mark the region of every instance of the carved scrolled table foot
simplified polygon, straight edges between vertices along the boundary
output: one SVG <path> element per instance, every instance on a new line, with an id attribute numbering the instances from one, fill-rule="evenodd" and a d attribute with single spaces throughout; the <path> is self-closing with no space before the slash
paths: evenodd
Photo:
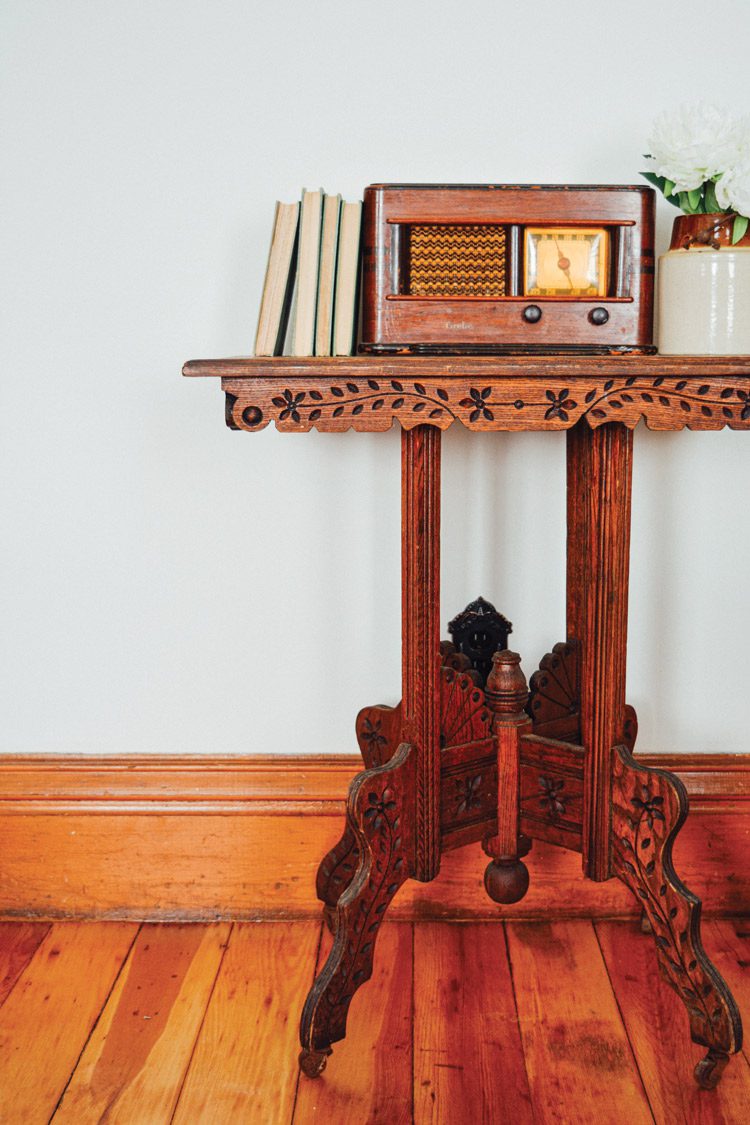
<path id="1" fill-rule="evenodd" d="M 316 891 L 318 899 L 324 904 L 324 918 L 329 929 L 333 932 L 332 917 L 339 899 L 354 878 L 359 858 L 357 839 L 350 825 L 347 824 L 342 838 L 327 854 L 319 865 L 316 881 Z"/>
<path id="2" fill-rule="evenodd" d="M 742 1047 L 742 1025 L 739 1011 L 729 988 L 705 952 L 700 935 L 701 902 L 679 879 L 672 864 L 672 844 L 688 812 L 688 799 L 683 783 L 667 771 L 650 768 L 636 762 L 624 746 L 616 747 L 613 758 L 612 849 L 614 872 L 637 896 L 654 938 L 662 975 L 684 1003 L 689 1017 L 691 1039 L 708 1050 L 694 1071 L 696 1081 L 703 1089 L 715 1088 L 732 1054 Z"/>
<path id="3" fill-rule="evenodd" d="M 326 1066 L 328 1058 L 332 1053 L 330 1049 L 322 1051 L 309 1050 L 305 1048 L 300 1052 L 299 1059 L 299 1066 L 301 1071 L 309 1078 L 316 1078 L 320 1076 Z"/>
<path id="4" fill-rule="evenodd" d="M 308 995 L 301 1018 L 300 1035 L 301 1048 L 300 1067 L 305 1076 L 316 1077 L 322 1070 L 333 1043 L 345 1037 L 348 1008 L 355 993 L 371 976 L 376 939 L 386 911 L 396 892 L 413 873 L 415 757 L 411 745 L 403 743 L 388 764 L 359 773 L 350 786 L 347 813 L 348 827 L 355 838 L 360 859 L 355 875 L 338 900 L 335 910 L 334 943 L 327 960 Z"/>
<path id="5" fill-rule="evenodd" d="M 703 1089 L 710 1090 L 715 1089 L 729 1060 L 729 1054 L 710 1048 L 705 1057 L 695 1066 L 694 1074 L 696 1082 Z"/>

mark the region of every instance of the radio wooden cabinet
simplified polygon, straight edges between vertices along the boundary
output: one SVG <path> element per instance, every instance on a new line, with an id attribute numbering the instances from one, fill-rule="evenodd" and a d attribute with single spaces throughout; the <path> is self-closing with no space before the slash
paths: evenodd
<path id="1" fill-rule="evenodd" d="M 522 859 L 537 838 L 580 853 L 584 875 L 595 882 L 617 877 L 631 889 L 650 926 L 662 972 L 687 1009 L 692 1039 L 706 1051 L 694 1070 L 699 1085 L 712 1088 L 743 1038 L 739 1012 L 728 987 L 704 951 L 700 935 L 700 902 L 682 883 L 672 864 L 672 844 L 688 812 L 685 789 L 673 774 L 641 764 L 633 754 L 638 722 L 625 697 L 633 428 L 642 419 L 652 430 L 750 430 L 750 357 L 570 356 L 364 356 L 348 359 L 238 359 L 189 362 L 185 375 L 221 377 L 229 427 L 253 432 L 274 421 L 279 431 L 383 431 L 396 422 L 402 429 L 402 698 L 397 707 L 367 706 L 357 717 L 356 732 L 365 767 L 351 785 L 341 840 L 320 863 L 316 889 L 335 937 L 331 952 L 308 996 L 301 1019 L 301 1068 L 308 1077 L 321 1073 L 334 1043 L 344 1037 L 351 1000 L 372 971 L 379 929 L 394 896 L 407 879 L 429 881 L 437 875 L 445 849 L 480 845 L 490 858 L 484 884 L 491 899 L 504 904 L 522 899 L 530 877 Z M 567 627 L 527 683 L 519 655 L 502 647 L 509 625 L 480 600 L 461 623 L 470 643 L 440 643 L 440 452 L 442 431 L 456 422 L 473 431 L 565 430 L 567 442 Z"/>
<path id="2" fill-rule="evenodd" d="M 380 185 L 369 186 L 364 192 L 362 338 L 361 351 L 379 353 L 586 352 L 652 352 L 652 318 L 654 275 L 654 190 L 637 186 L 471 185 Z"/>

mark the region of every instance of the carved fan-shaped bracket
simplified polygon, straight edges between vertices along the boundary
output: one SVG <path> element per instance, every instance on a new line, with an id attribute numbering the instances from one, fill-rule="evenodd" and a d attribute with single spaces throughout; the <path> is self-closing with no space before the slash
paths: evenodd
<path id="1" fill-rule="evenodd" d="M 488 739 L 491 734 L 492 715 L 487 706 L 484 691 L 476 684 L 476 674 L 471 671 L 460 672 L 451 667 L 443 666 L 441 670 L 441 749 L 446 750 L 456 746 Z"/>
<path id="2" fill-rule="evenodd" d="M 578 743 L 580 738 L 578 663 L 578 645 L 575 640 L 557 643 L 551 652 L 542 657 L 538 670 L 532 675 L 529 686 L 530 691 L 527 709 L 534 726 L 534 733 L 557 739 Z"/>
<path id="3" fill-rule="evenodd" d="M 708 1054 L 696 1069 L 696 1080 L 703 1086 L 715 1086 L 730 1054 L 740 1049 L 742 1042 L 742 1027 L 738 1008 L 726 983 L 705 953 L 700 936 L 701 902 L 679 879 L 672 864 L 672 844 L 689 811 L 687 794 L 681 781 L 666 771 L 637 764 L 625 746 L 619 746 L 613 751 L 612 828 L 612 865 L 615 874 L 633 891 L 651 926 L 663 975 L 687 1007 L 692 1040 L 708 1049 Z"/>
<path id="4" fill-rule="evenodd" d="M 478 687 L 483 686 L 481 674 L 473 668 L 471 660 L 466 654 L 459 651 L 453 642 L 443 640 L 440 644 L 441 665 L 459 672 L 465 672 L 471 676 Z"/>
<path id="5" fill-rule="evenodd" d="M 394 707 L 379 705 L 362 708 L 357 717 L 355 727 L 357 740 L 366 768 L 374 768 L 384 764 L 391 759 L 401 741 L 402 713 L 401 702 Z"/>

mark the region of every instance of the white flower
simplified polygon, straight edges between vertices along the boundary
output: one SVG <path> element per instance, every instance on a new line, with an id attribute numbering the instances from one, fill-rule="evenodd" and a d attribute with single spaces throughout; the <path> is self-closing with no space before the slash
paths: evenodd
<path id="1" fill-rule="evenodd" d="M 700 103 L 695 105 L 683 105 L 675 111 L 662 113 L 654 123 L 652 134 L 647 143 L 653 171 L 675 183 L 675 192 L 699 189 L 706 181 L 738 164 L 742 149 L 747 147 L 747 125 L 714 106 Z"/>
<path id="2" fill-rule="evenodd" d="M 750 153 L 746 153 L 739 162 L 728 168 L 717 182 L 715 186 L 717 200 L 723 209 L 731 209 L 744 216 L 750 217 Z"/>

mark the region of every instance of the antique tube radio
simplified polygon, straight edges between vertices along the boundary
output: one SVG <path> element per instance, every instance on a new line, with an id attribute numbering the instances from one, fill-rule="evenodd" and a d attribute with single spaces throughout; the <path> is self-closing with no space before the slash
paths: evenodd
<path id="1" fill-rule="evenodd" d="M 365 190 L 363 225 L 363 287 L 361 351 L 430 353 L 581 352 L 652 352 L 654 257 L 654 191 L 636 186 L 372 185 Z"/>

